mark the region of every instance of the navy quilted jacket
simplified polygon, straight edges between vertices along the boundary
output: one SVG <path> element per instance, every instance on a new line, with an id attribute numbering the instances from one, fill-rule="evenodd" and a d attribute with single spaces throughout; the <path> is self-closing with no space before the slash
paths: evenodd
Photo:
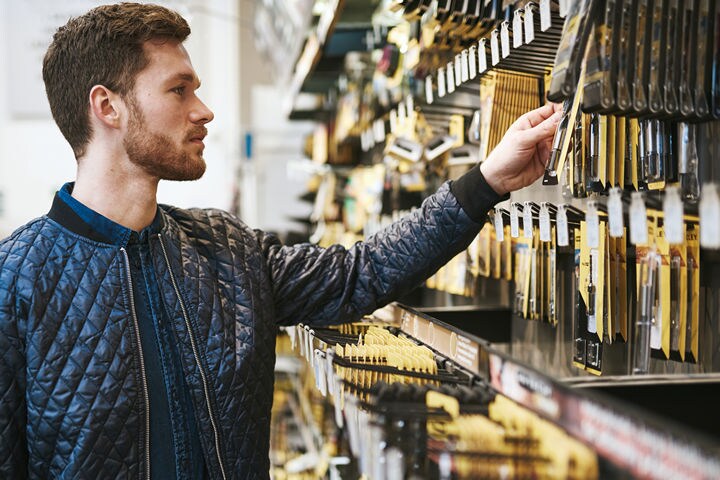
<path id="1" fill-rule="evenodd" d="M 277 326 L 300 323 L 325 324 L 356 320 L 408 291 L 468 245 L 480 227 L 468 214 L 446 183 L 415 212 L 375 236 L 347 250 L 338 246 L 325 249 L 310 245 L 282 246 L 273 236 L 250 229 L 233 216 L 218 210 L 185 210 L 161 205 L 163 226 L 160 234 L 150 240 L 160 288 L 172 319 L 185 374 L 195 407 L 208 470 L 213 478 L 269 478 L 268 452 Z M 123 248 L 92 241 L 46 215 L 25 225 L 0 244 L 0 478 L 145 478 L 148 460 L 146 400 L 138 349 L 138 331 L 129 290 L 127 255 Z M 487 190 L 474 200 L 474 210 L 482 215 L 498 199 L 483 182 Z"/>

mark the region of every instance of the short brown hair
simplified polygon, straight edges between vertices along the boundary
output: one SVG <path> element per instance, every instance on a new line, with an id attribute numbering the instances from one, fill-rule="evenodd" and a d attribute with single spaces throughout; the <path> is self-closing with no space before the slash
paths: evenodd
<path id="1" fill-rule="evenodd" d="M 83 155 L 92 135 L 89 113 L 88 95 L 93 86 L 100 84 L 124 97 L 132 91 L 137 74 L 147 66 L 148 61 L 143 51 L 143 43 L 153 39 L 172 39 L 182 42 L 189 36 L 190 29 L 185 19 L 176 12 L 159 5 L 131 3 L 121 3 L 96 7 L 83 15 L 69 20 L 66 24 L 58 29 L 45 55 L 43 63 L 43 78 L 52 114 L 60 130 L 71 146 L 77 159 Z"/>

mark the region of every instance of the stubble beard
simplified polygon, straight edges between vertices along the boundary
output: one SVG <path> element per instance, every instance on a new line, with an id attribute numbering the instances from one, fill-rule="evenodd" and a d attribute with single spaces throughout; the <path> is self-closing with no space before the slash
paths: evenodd
<path id="1" fill-rule="evenodd" d="M 142 111 L 132 98 L 130 101 L 131 111 L 128 126 L 128 132 L 123 143 L 130 161 L 141 168 L 148 174 L 164 180 L 187 181 L 196 180 L 202 177 L 206 169 L 206 163 L 201 155 L 194 156 L 183 150 L 178 146 L 166 135 L 150 131 L 146 123 Z"/>

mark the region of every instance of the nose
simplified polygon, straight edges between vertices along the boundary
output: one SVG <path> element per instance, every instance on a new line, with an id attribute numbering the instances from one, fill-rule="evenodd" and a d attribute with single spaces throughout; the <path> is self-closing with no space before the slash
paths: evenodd
<path id="1" fill-rule="evenodd" d="M 214 119 L 214 115 L 212 111 L 196 96 L 197 104 L 191 112 L 191 122 L 203 125 L 210 122 Z"/>

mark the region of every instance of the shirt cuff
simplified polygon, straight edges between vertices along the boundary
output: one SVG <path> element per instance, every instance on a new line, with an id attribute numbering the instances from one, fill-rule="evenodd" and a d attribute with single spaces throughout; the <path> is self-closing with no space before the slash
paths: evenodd
<path id="1" fill-rule="evenodd" d="M 501 201 L 508 200 L 511 194 L 498 195 L 487 182 L 482 173 L 479 164 L 451 183 L 450 188 L 452 193 L 454 194 L 460 205 L 470 218 L 478 223 L 484 223 L 488 210 Z"/>

